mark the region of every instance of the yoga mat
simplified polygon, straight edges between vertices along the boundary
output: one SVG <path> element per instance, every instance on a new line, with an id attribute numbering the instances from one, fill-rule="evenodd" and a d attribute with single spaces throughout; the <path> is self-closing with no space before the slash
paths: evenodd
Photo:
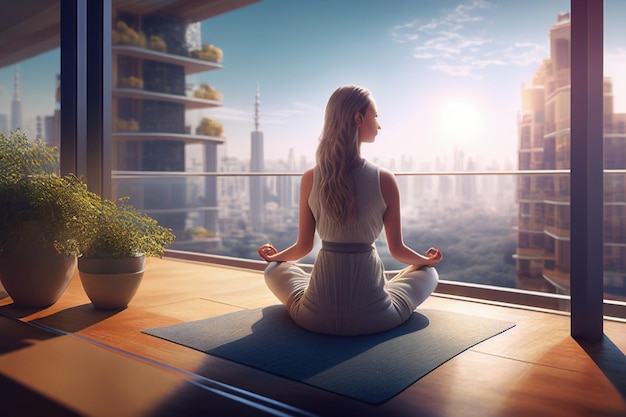
<path id="1" fill-rule="evenodd" d="M 239 311 L 216 317 L 164 327 L 142 330 L 147 334 L 313 386 L 371 404 L 379 404 L 388 400 L 434 369 L 465 350 L 514 326 L 511 322 L 434 310 L 417 310 L 407 322 L 396 328 L 379 334 L 363 336 L 336 336 L 313 333 L 298 327 L 290 318 L 284 306 L 276 305 L 260 309 Z"/>

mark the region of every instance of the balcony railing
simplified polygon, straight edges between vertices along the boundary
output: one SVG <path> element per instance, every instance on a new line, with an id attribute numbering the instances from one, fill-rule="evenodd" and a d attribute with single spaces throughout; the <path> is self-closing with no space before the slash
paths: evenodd
<path id="1" fill-rule="evenodd" d="M 403 230 L 405 242 L 419 252 L 436 245 L 444 251 L 444 262 L 438 267 L 442 281 L 437 292 L 458 296 L 477 298 L 487 301 L 516 304 L 525 307 L 569 310 L 569 297 L 561 284 L 569 278 L 561 277 L 558 288 L 540 272 L 549 270 L 527 262 L 549 262 L 545 256 L 555 250 L 529 249 L 520 246 L 521 234 L 527 224 L 540 224 L 546 219 L 534 219 L 543 211 L 532 211 L 520 217 L 516 189 L 518 176 L 564 176 L 570 171 L 527 171 L 416 172 L 396 172 L 403 202 Z M 185 188 L 184 199 L 177 202 L 179 207 L 152 209 L 141 202 L 136 204 L 158 219 L 164 214 L 183 216 L 185 227 L 177 231 L 177 242 L 166 252 L 171 256 L 260 270 L 265 266 L 256 253 L 257 246 L 269 241 L 279 247 L 286 247 L 295 241 L 297 232 L 297 201 L 300 172 L 152 172 L 114 171 L 113 184 L 130 183 L 140 189 L 144 183 L 177 184 Z M 605 314 L 626 318 L 626 275 L 605 267 L 611 283 L 606 294 Z M 250 207 L 249 178 L 264 178 L 268 196 L 262 208 L 266 220 L 262 230 L 254 230 L 249 222 Z M 541 237 L 546 245 L 569 240 L 569 229 L 561 227 L 535 231 L 544 237 L 533 236 L 533 247 Z M 389 255 L 383 233 L 375 244 L 390 276 L 403 267 Z M 320 246 L 317 239 L 314 249 L 300 264 L 309 269 Z M 609 170 L 607 174 L 626 175 L 626 170 Z M 537 291 L 538 287 L 549 289 Z"/>

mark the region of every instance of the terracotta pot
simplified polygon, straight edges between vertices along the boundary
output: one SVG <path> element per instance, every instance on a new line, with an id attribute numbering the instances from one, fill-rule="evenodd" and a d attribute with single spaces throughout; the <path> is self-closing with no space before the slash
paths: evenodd
<path id="1" fill-rule="evenodd" d="M 78 263 L 79 274 L 84 290 L 96 309 L 125 309 L 137 292 L 144 274 L 145 260 L 144 254 L 135 257 L 123 258 L 79 258 Z"/>
<path id="2" fill-rule="evenodd" d="M 22 242 L 17 245 L 7 247 L 0 255 L 0 280 L 8 295 L 12 298 L 15 305 L 21 307 L 46 307 L 55 303 L 65 291 L 73 276 L 76 268 L 76 257 L 60 254 L 51 246 L 43 247 L 35 242 Z"/>

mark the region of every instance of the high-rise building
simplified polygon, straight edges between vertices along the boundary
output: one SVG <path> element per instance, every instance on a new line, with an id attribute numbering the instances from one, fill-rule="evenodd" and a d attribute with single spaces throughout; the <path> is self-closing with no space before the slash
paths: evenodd
<path id="1" fill-rule="evenodd" d="M 43 128 L 44 130 L 43 122 L 43 118 L 41 115 L 37 115 L 36 118 L 36 129 L 35 138 L 38 139 L 43 140 L 44 138 L 44 133 Z"/>
<path id="2" fill-rule="evenodd" d="M 43 119 L 43 139 L 48 145 L 55 146 L 53 142 L 54 138 L 55 126 L 55 118 L 52 114 L 52 116 L 45 116 Z"/>
<path id="3" fill-rule="evenodd" d="M 452 186 L 452 179 L 448 176 L 438 176 L 438 194 L 437 198 L 440 206 L 444 207 L 444 206 L 448 205 L 453 193 Z M 435 163 L 435 171 L 441 172 L 449 170 L 446 159 L 442 160 L 437 156 Z"/>
<path id="4" fill-rule="evenodd" d="M 279 206 L 287 211 L 291 209 L 298 204 L 294 199 L 293 186 L 293 177 L 289 176 L 280 176 L 276 178 L 276 193 Z M 296 168 L 294 149 L 290 148 L 286 163 L 282 164 L 282 170 L 288 172 L 295 172 Z"/>
<path id="5" fill-rule="evenodd" d="M 14 93 L 13 98 L 11 102 L 11 130 L 23 128 L 22 111 L 22 106 L 20 94 L 20 86 L 19 67 L 16 67 L 15 73 L 14 84 Z"/>
<path id="6" fill-rule="evenodd" d="M 409 176 L 402 175 L 397 178 L 398 185 L 402 199 L 402 205 L 409 205 L 413 204 L 414 188 L 420 187 L 420 182 L 421 178 L 418 177 L 415 181 L 413 177 Z M 413 160 L 410 156 L 402 155 L 400 159 L 400 171 L 406 172 L 410 172 L 414 170 Z"/>
<path id="7" fill-rule="evenodd" d="M 253 176 L 250 177 L 250 218 L 252 230 L 256 232 L 261 232 L 264 228 L 264 202 L 265 178 L 261 176 Z M 255 97 L 255 105 L 254 130 L 251 134 L 251 149 L 250 172 L 255 173 L 259 173 L 264 171 L 264 155 L 263 132 L 259 131 L 260 89 L 257 86 L 257 91 Z"/>
<path id="8" fill-rule="evenodd" d="M 130 196 L 133 205 L 145 211 L 165 226 L 172 228 L 178 239 L 174 246 L 184 243 L 189 227 L 202 227 L 212 236 L 218 235 L 217 177 L 212 176 L 203 178 L 201 184 L 185 175 L 191 170 L 209 172 L 218 172 L 218 146 L 225 143 L 222 124 L 208 115 L 191 127 L 192 118 L 187 116 L 189 109 L 206 111 L 222 105 L 222 99 L 216 88 L 208 83 L 189 85 L 188 78 L 197 74 L 222 69 L 222 49 L 211 44 L 202 44 L 200 21 L 249 4 L 251 0 L 237 0 L 221 5 L 211 2 L 198 2 L 194 5 L 167 2 L 147 8 L 126 2 L 119 6 L 114 1 L 113 8 L 112 47 L 112 114 L 113 124 L 112 142 L 113 196 Z M 192 144 L 196 153 L 193 158 L 200 166 L 188 167 L 186 155 Z M 115 176 L 115 172 L 134 172 L 138 175 Z M 147 178 L 139 178 L 145 171 L 150 173 Z"/>
<path id="9" fill-rule="evenodd" d="M 476 178 L 468 175 L 461 175 L 454 178 L 455 184 L 455 196 L 457 205 L 461 207 L 473 207 L 476 196 Z M 454 171 L 460 172 L 475 171 L 475 165 L 471 158 L 466 163 L 465 153 L 460 149 L 454 148 Z"/>
<path id="10" fill-rule="evenodd" d="M 518 245 L 516 254 L 517 288 L 546 291 L 569 294 L 570 264 L 570 180 L 569 174 L 552 174 L 548 175 L 521 175 L 518 180 L 517 200 L 519 205 L 518 236 Z M 518 120 L 519 129 L 518 158 L 519 170 L 570 170 L 570 52 L 571 42 L 569 13 L 559 14 L 557 24 L 550 29 L 550 55 L 536 72 L 531 83 L 522 88 L 522 107 Z M 606 295 L 610 298 L 625 298 L 626 242 L 626 225 L 624 221 L 626 201 L 626 175 L 618 173 L 606 173 L 604 181 L 604 277 Z M 614 114 L 612 81 L 605 77 L 603 102 L 604 120 L 604 135 L 596 140 L 603 140 L 605 169 L 626 169 L 626 114 Z"/>
<path id="11" fill-rule="evenodd" d="M 8 123 L 8 119 L 6 114 L 0 114 L 0 132 L 7 132 L 9 129 Z"/>

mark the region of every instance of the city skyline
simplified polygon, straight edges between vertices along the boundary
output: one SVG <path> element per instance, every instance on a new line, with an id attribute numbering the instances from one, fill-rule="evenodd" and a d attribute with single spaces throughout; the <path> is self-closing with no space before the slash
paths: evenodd
<path id="1" fill-rule="evenodd" d="M 478 156 L 484 166 L 494 161 L 516 165 L 517 145 L 517 116 L 521 106 L 521 89 L 548 55 L 548 31 L 557 21 L 558 14 L 569 10 L 569 0 L 514 2 L 473 0 L 428 2 L 403 0 L 383 9 L 377 2 L 292 2 L 281 0 L 264 0 L 258 3 L 201 22 L 203 43 L 212 43 L 224 50 L 224 69 L 192 76 L 191 81 L 210 83 L 223 95 L 223 107 L 204 111 L 189 118 L 206 116 L 215 118 L 224 124 L 225 145 L 220 146 L 222 155 L 246 160 L 250 158 L 250 134 L 254 129 L 254 104 L 256 88 L 260 86 L 262 101 L 260 128 L 265 134 L 265 155 L 268 160 L 286 159 L 291 148 L 299 158 L 313 160 L 327 98 L 338 85 L 349 83 L 360 84 L 370 88 L 377 102 L 382 130 L 375 144 L 363 148 L 364 157 L 386 160 L 409 156 L 417 163 L 431 161 L 433 165 L 436 157 L 450 158 L 456 148 L 462 150 L 468 158 Z M 25 127 L 34 131 L 37 116 L 52 115 L 59 57 L 56 50 L 19 63 Z M 626 3 L 615 0 L 605 0 L 605 75 L 613 77 L 616 112 L 626 112 L 626 46 L 619 46 L 625 30 L 617 23 L 626 17 Z M 0 114 L 9 114 L 15 67 L 0 68 Z"/>

